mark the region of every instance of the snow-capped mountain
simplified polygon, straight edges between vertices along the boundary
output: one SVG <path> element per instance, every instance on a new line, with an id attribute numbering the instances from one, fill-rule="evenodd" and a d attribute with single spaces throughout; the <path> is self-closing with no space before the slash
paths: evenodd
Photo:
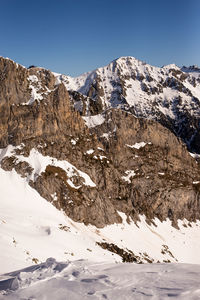
<path id="1" fill-rule="evenodd" d="M 0 244 L 1 260 L 1 273 L 24 267 L 32 263 L 39 263 L 50 257 L 55 257 L 58 261 L 78 259 L 113 262 L 176 262 L 199 263 L 198 254 L 199 250 L 200 190 L 200 177 L 199 154 L 189 153 L 185 143 L 190 148 L 199 152 L 199 71 L 197 67 L 179 69 L 173 65 L 160 68 L 152 67 L 131 57 L 117 59 L 107 66 L 75 78 L 57 74 L 45 69 L 34 67 L 27 69 L 8 59 L 0 58 L 0 212 L 0 228 L 2 240 Z"/>
<path id="2" fill-rule="evenodd" d="M 115 60 L 108 65 L 75 78 L 56 74 L 58 82 L 64 82 L 68 90 L 75 91 L 92 99 L 101 104 L 100 111 L 110 107 L 119 107 L 128 111 L 139 117 L 157 120 L 173 132 L 185 142 L 191 151 L 200 153 L 200 137 L 199 133 L 200 107 L 200 71 L 197 66 L 192 66 L 188 68 L 184 67 L 182 69 L 173 64 L 165 66 L 161 68 L 151 66 L 132 57 L 122 57 Z M 79 105 L 79 111 L 82 106 Z"/>

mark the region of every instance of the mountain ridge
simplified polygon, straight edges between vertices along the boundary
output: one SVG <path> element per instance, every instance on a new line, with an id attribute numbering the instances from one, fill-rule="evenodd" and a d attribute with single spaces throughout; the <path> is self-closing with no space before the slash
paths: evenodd
<path id="1" fill-rule="evenodd" d="M 199 122 L 200 114 L 199 110 L 200 78 L 198 68 L 194 67 L 188 68 L 185 71 L 173 64 L 165 66 L 161 68 L 151 66 L 132 57 L 122 57 L 113 61 L 106 66 L 84 74 L 74 78 L 68 76 L 62 75 L 57 76 L 57 79 L 64 83 L 68 91 L 77 92 L 82 96 L 77 96 L 77 100 L 84 96 L 96 101 L 101 108 L 98 112 L 109 107 L 117 107 L 129 111 L 138 117 L 142 117 L 156 120 L 169 129 L 186 143 L 190 151 L 199 153 L 200 149 L 199 144 Z"/>
<path id="2" fill-rule="evenodd" d="M 169 229 L 178 232 L 180 222 L 188 228 L 191 221 L 193 229 L 200 218 L 200 168 L 197 154 L 191 155 L 186 146 L 186 142 L 198 127 L 198 118 L 199 110 L 198 101 L 194 102 L 189 90 L 184 84 L 188 84 L 186 76 L 182 85 L 180 78 L 185 74 L 174 69 L 165 69 L 164 73 L 154 73 L 154 79 L 149 78 L 153 69 L 141 62 L 138 68 L 133 70 L 132 59 L 126 69 L 123 65 L 117 66 L 111 65 L 109 70 L 101 69 L 100 77 L 91 76 L 74 82 L 85 89 L 85 94 L 69 88 L 70 83 L 65 75 L 55 75 L 49 70 L 36 67 L 27 69 L 7 59 L 0 58 L 0 155 L 2 175 L 18 176 L 28 188 L 34 189 L 41 201 L 46 200 L 74 222 L 74 226 L 94 226 L 97 232 L 115 224 L 122 224 L 126 218 L 126 224 L 137 224 L 145 216 L 145 226 L 153 228 L 156 219 L 161 224 L 171 221 Z M 187 103 L 184 113 L 195 112 L 195 116 L 189 113 L 187 122 L 197 121 L 196 125 L 191 128 L 185 125 L 189 132 L 184 139 L 175 134 L 175 129 L 168 130 L 173 124 L 167 115 L 161 114 L 167 124 L 163 125 L 161 120 L 154 120 L 160 116 L 158 108 L 165 102 L 169 101 L 168 113 L 176 100 L 163 99 L 159 105 L 152 105 L 152 99 L 162 96 L 166 89 L 171 91 L 176 95 L 181 95 L 183 104 L 179 99 L 180 112 Z M 106 251 L 124 253 L 126 245 L 107 237 L 104 242 L 102 237 L 98 245 Z M 163 86 L 154 94 L 142 89 L 144 83 L 148 81 L 152 89 L 159 78 L 163 78 Z M 141 93 L 141 99 L 132 97 L 134 105 L 130 106 L 131 96 L 127 82 L 134 84 L 138 87 L 133 93 Z M 107 99 L 110 89 L 105 87 L 104 77 L 112 85 L 111 98 Z M 159 245 L 159 251 L 166 253 L 163 243 L 163 238 Z M 136 257 L 143 258 L 143 251 L 138 248 Z M 145 113 L 151 117 L 139 116 L 138 110 Z M 198 76 L 195 90 L 198 94 Z M 154 110 L 156 115 L 150 115 Z M 130 252 L 124 256 L 130 257 Z"/>

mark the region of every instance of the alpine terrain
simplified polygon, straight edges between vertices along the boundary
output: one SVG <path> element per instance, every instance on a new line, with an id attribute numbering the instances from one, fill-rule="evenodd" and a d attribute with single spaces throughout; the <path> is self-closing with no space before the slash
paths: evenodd
<path id="1" fill-rule="evenodd" d="M 9 59 L 0 57 L 0 236 L 0 274 L 8 273 L 0 278 L 0 290 L 25 288 L 33 285 L 41 278 L 48 287 L 47 277 L 51 277 L 56 287 L 60 287 L 61 275 L 71 280 L 79 280 L 80 296 L 74 297 L 74 288 L 70 283 L 71 299 L 79 299 L 83 289 L 87 295 L 84 299 L 117 299 L 116 294 L 105 291 L 120 281 L 118 277 L 119 267 L 109 265 L 114 262 L 157 263 L 150 269 L 149 265 L 141 266 L 141 279 L 143 273 L 154 272 L 155 280 L 152 284 L 151 295 L 161 295 L 159 299 L 174 295 L 184 295 L 185 299 L 198 296 L 198 282 L 192 281 L 189 288 L 184 283 L 181 290 L 176 290 L 176 283 L 171 288 L 172 292 L 154 284 L 162 272 L 174 272 L 180 276 L 182 268 L 186 271 L 187 265 L 169 265 L 169 269 L 164 263 L 175 262 L 199 264 L 200 238 L 200 69 L 196 66 L 180 68 L 173 64 L 160 68 L 151 66 L 132 57 L 122 57 L 103 67 L 74 78 L 34 66 L 26 68 Z M 124 277 L 125 299 L 143 299 L 141 295 L 148 298 L 148 292 L 138 284 L 129 294 L 130 283 L 128 275 Z M 16 292 L 15 296 L 4 291 L 1 296 L 9 299 L 43 299 L 39 294 L 33 298 L 29 289 L 27 293 Z M 120 265 L 125 274 L 132 272 L 131 265 Z M 93 289 L 105 289 L 99 297 Z M 143 282 L 144 287 L 149 280 L 149 274 Z M 86 277 L 78 277 L 82 269 Z M 197 265 L 194 274 L 199 274 L 200 270 Z M 117 276 L 111 277 L 110 267 Z M 30 272 L 35 276 L 33 280 L 28 277 Z M 61 291 L 60 297 L 52 299 L 65 299 Z M 188 266 L 189 274 L 192 273 L 192 266 Z M 17 269 L 23 269 L 18 272 L 10 272 Z M 135 266 L 137 274 L 140 266 Z M 87 290 L 83 284 L 89 283 Z"/>

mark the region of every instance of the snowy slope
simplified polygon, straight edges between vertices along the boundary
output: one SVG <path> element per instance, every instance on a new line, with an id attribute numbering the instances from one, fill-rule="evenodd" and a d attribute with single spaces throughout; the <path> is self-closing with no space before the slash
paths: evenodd
<path id="1" fill-rule="evenodd" d="M 53 259 L 48 259 L 47 262 L 37 266 L 33 266 L 8 275 L 0 276 L 0 299 L 28 299 L 43 300 L 48 299 L 61 300 L 68 299 L 72 300 L 89 299 L 112 299 L 123 300 L 160 299 L 199 299 L 200 295 L 200 265 L 172 264 L 158 264 L 144 265 L 122 264 L 89 263 L 83 260 L 79 261 L 58 263 Z M 13 282 L 10 286 L 14 291 L 5 290 L 9 285 L 9 282 Z"/>
<path id="2" fill-rule="evenodd" d="M 115 224 L 107 226 L 102 229 L 98 229 L 94 226 L 85 226 L 84 224 L 74 222 L 44 199 L 33 189 L 28 184 L 26 179 L 19 176 L 14 170 L 10 172 L 0 169 L 0 188 L 1 192 L 0 211 L 0 272 L 3 273 L 24 267 L 34 263 L 39 263 L 46 260 L 49 257 L 54 257 L 58 260 L 64 260 L 87 259 L 91 261 L 101 261 L 118 262 L 122 261 L 120 256 L 102 248 L 95 243 L 98 242 L 104 242 L 116 244 L 120 249 L 130 250 L 141 258 L 141 261 L 146 262 L 150 259 L 155 262 L 169 261 L 173 262 L 200 263 L 200 259 L 198 254 L 200 249 L 200 222 L 193 223 L 186 227 L 188 221 L 182 221 L 179 223 L 180 231 L 171 226 L 171 221 L 162 222 L 155 220 L 155 226 L 150 226 L 145 222 L 145 218 L 141 216 L 141 221 L 136 224 L 132 222 L 128 224 L 125 215 L 119 212 L 123 219 L 123 224 Z"/>
<path id="3" fill-rule="evenodd" d="M 14 171 L 10 172 L 6 172 L 0 169 L 0 187 L 1 191 L 0 212 L 0 235 L 1 239 L 0 248 L 0 271 L 1 273 L 27 266 L 35 262 L 40 262 L 45 260 L 51 256 L 61 260 L 82 258 L 95 260 L 114 260 L 111 255 L 95 245 L 95 238 L 98 238 L 87 227 L 82 224 L 76 224 L 44 199 L 33 189 L 27 183 L 25 179 L 20 178 L 18 174 Z M 92 248 L 93 251 L 87 250 Z"/>

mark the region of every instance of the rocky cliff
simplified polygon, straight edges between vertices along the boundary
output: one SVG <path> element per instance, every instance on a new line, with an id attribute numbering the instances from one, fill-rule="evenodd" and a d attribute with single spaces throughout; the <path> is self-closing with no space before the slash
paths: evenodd
<path id="1" fill-rule="evenodd" d="M 177 226 L 177 220 L 185 218 L 192 221 L 200 218 L 200 170 L 198 161 L 190 155 L 185 144 L 174 134 L 174 130 L 170 130 L 163 126 L 158 121 L 135 117 L 131 111 L 134 107 L 112 107 L 107 105 L 103 98 L 103 89 L 96 79 L 96 85 L 89 89 L 86 96 L 80 91 L 67 91 L 67 81 L 66 77 L 55 75 L 49 71 L 41 68 L 35 68 L 27 69 L 8 59 L 0 58 L 0 147 L 4 149 L 1 153 L 1 168 L 8 170 L 14 169 L 23 177 L 46 199 L 58 208 L 64 210 L 73 220 L 102 227 L 109 224 L 122 222 L 118 211 L 126 213 L 128 219 L 138 220 L 140 214 L 144 214 L 150 223 L 156 217 L 162 220 L 169 218 L 173 221 L 174 226 Z M 121 104 L 126 104 L 125 97 L 125 91 L 120 90 L 124 93 Z M 150 102 L 151 110 L 154 106 Z M 197 143 L 196 148 L 199 142 L 196 134 Z M 90 79 L 94 79 L 91 74 Z M 197 100 L 194 105 L 198 105 Z"/>

